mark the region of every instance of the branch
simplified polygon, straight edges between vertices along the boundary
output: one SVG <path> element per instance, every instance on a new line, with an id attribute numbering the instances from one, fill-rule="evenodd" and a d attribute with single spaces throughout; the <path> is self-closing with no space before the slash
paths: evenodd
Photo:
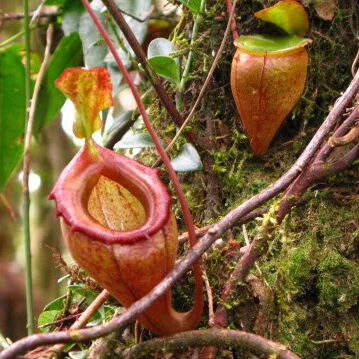
<path id="1" fill-rule="evenodd" d="M 272 356 L 279 359 L 301 359 L 285 346 L 264 338 L 260 336 L 242 331 L 221 329 L 208 329 L 199 331 L 189 331 L 177 334 L 173 336 L 153 339 L 136 345 L 124 352 L 126 359 L 132 358 L 149 357 L 150 353 L 161 351 L 165 351 L 182 350 L 191 347 L 214 345 L 214 346 L 225 349 L 229 347 L 236 349 L 245 349 L 251 352 L 259 355 L 263 355 L 267 357 Z"/>
<path id="2" fill-rule="evenodd" d="M 259 210 L 255 210 L 244 216 L 234 225 L 240 226 L 239 225 L 245 224 L 255 219 L 263 216 L 268 210 L 268 208 L 264 208 Z M 211 226 L 207 226 L 200 228 L 195 231 L 197 237 L 201 237 L 205 235 L 212 226 L 211 224 Z M 179 236 L 179 242 L 183 242 L 187 240 L 188 240 L 188 234 L 189 233 L 185 232 Z"/>
<path id="3" fill-rule="evenodd" d="M 226 0 L 226 3 L 227 11 L 230 15 L 229 14 L 231 28 L 233 40 L 234 42 L 239 36 L 237 28 L 237 25 L 235 17 L 231 15 L 232 4 L 231 0 Z"/>
<path id="4" fill-rule="evenodd" d="M 15 20 L 19 20 L 24 18 L 24 14 L 20 13 L 3 13 L 5 14 L 0 14 L 0 25 L 2 21 Z M 53 12 L 42 13 L 37 15 L 37 17 L 55 17 L 59 15 L 59 12 L 57 11 L 51 11 Z M 29 17 L 33 17 L 34 16 L 36 12 L 31 12 L 30 14 L 29 12 Z"/>
<path id="5" fill-rule="evenodd" d="M 357 138 L 359 137 L 359 124 L 358 124 L 350 130 L 346 135 L 339 137 L 331 137 L 328 142 L 332 147 L 343 146 L 348 144 L 352 142 Z"/>

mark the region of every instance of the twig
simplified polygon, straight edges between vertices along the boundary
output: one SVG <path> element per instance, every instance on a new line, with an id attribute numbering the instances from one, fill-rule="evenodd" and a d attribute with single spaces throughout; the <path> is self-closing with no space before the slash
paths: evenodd
<path id="1" fill-rule="evenodd" d="M 251 221 L 256 218 L 262 217 L 264 213 L 268 212 L 268 208 L 264 208 L 262 209 L 253 211 L 246 215 L 241 218 L 236 225 L 239 225 L 247 223 Z M 200 237 L 204 236 L 212 226 L 213 225 L 210 225 L 203 227 L 195 230 L 195 231 L 197 238 Z M 183 234 L 179 236 L 179 242 L 183 242 L 187 240 L 188 240 L 188 234 L 189 233 L 185 232 Z"/>
<path id="2" fill-rule="evenodd" d="M 194 23 L 192 31 L 190 46 L 190 50 L 188 54 L 184 69 L 182 75 L 179 87 L 181 94 L 184 90 L 192 63 L 193 56 L 193 52 L 192 48 L 197 37 L 200 24 L 202 20 L 202 13 L 204 12 L 205 6 L 205 0 L 200 0 L 200 14 L 195 15 Z"/>
<path id="3" fill-rule="evenodd" d="M 80 317 L 81 313 L 79 313 L 77 314 L 69 315 L 60 319 L 49 322 L 42 325 L 38 325 L 38 328 L 44 328 L 49 327 L 54 325 L 58 325 L 68 321 L 71 320 L 75 319 L 79 317 Z"/>
<path id="4" fill-rule="evenodd" d="M 18 219 L 18 214 L 16 210 L 7 199 L 4 195 L 5 194 L 0 193 L 0 198 L 1 202 L 2 202 L 9 213 L 12 219 L 15 221 Z"/>
<path id="5" fill-rule="evenodd" d="M 46 344 L 77 342 L 94 339 L 108 334 L 128 323 L 145 311 L 178 280 L 179 280 L 192 264 L 197 261 L 206 250 L 227 230 L 237 223 L 245 215 L 288 187 L 301 172 L 301 170 L 311 159 L 324 139 L 334 127 L 338 117 L 351 102 L 359 87 L 359 72 L 358 72 L 342 96 L 335 104 L 333 108 L 317 132 L 301 155 L 292 167 L 272 185 L 243 203 L 231 211 L 202 237 L 191 251 L 187 253 L 185 257 L 177 263 L 174 269 L 155 287 L 145 296 L 136 302 L 122 314 L 103 325 L 85 329 L 63 332 L 65 331 L 33 335 L 22 339 L 14 343 L 7 349 L 0 353 L 0 359 L 12 359 L 18 355 L 38 346 Z M 252 252 L 248 251 L 247 264 L 248 269 L 248 259 L 255 259 Z M 251 246 L 256 242 L 253 240 Z"/>
<path id="6" fill-rule="evenodd" d="M 227 12 L 231 15 L 229 15 L 231 27 L 232 34 L 233 40 L 234 42 L 239 36 L 237 28 L 237 24 L 234 16 L 231 16 L 232 12 L 231 10 L 232 8 L 232 4 L 231 0 L 226 0 L 226 2 Z"/>
<path id="7" fill-rule="evenodd" d="M 233 5 L 231 9 L 230 14 L 225 32 L 222 40 L 212 64 L 204 83 L 198 96 L 189 114 L 179 129 L 174 137 L 166 148 L 167 153 L 173 146 L 176 141 L 183 131 L 192 117 L 204 95 L 204 94 L 208 87 L 212 78 L 214 71 L 218 64 L 222 54 L 227 39 L 231 24 L 231 22 L 234 17 L 237 0 L 234 0 Z M 155 168 L 159 164 L 160 160 L 158 159 L 154 165 Z"/>
<path id="8" fill-rule="evenodd" d="M 338 128 L 337 128 L 332 136 L 333 137 L 340 137 L 345 135 L 355 123 L 359 117 L 359 106 L 357 106 Z M 316 161 L 320 162 L 324 162 L 333 149 L 333 146 L 330 145 L 330 138 L 322 147 L 318 152 L 316 156 Z"/>
<path id="9" fill-rule="evenodd" d="M 212 289 L 210 285 L 208 277 L 205 269 L 203 269 L 203 279 L 204 281 L 207 294 L 208 304 L 208 310 L 209 318 L 208 323 L 209 321 L 209 325 L 211 328 L 214 324 L 214 315 L 213 296 Z"/>
<path id="10" fill-rule="evenodd" d="M 23 36 L 24 35 L 24 31 L 21 31 L 19 32 L 0 43 L 0 48 L 4 47 L 10 44 L 14 41 Z M 30 26 L 29 29 L 29 31 L 36 29 L 36 26 Z"/>
<path id="11" fill-rule="evenodd" d="M 353 77 L 354 77 L 357 70 L 356 68 L 359 60 L 359 49 L 354 60 L 352 64 L 351 71 Z"/>
<path id="12" fill-rule="evenodd" d="M 346 145 L 352 142 L 357 138 L 359 137 L 359 124 L 358 124 L 350 130 L 346 135 L 339 137 L 331 137 L 328 141 L 329 145 L 333 147 L 342 146 Z"/>
<path id="13" fill-rule="evenodd" d="M 214 345 L 219 348 L 226 348 L 230 347 L 236 349 L 245 349 L 253 353 L 267 357 L 274 357 L 280 359 L 301 359 L 285 346 L 264 338 L 255 334 L 235 330 L 217 329 L 213 329 L 183 332 L 170 337 L 158 338 L 138 344 L 125 351 L 125 359 L 134 358 L 149 357 L 150 353 L 157 352 L 164 350 L 168 351 L 179 350 L 190 347 Z"/>
<path id="14" fill-rule="evenodd" d="M 103 0 L 103 2 L 119 27 L 123 33 L 125 37 L 145 71 L 152 85 L 165 108 L 178 127 L 180 127 L 184 120 L 176 108 L 172 100 L 164 88 L 160 79 L 152 69 L 147 59 L 145 52 L 133 33 L 123 16 L 121 11 L 113 0 Z M 208 139 L 200 137 L 195 134 L 191 131 L 185 133 L 188 139 L 188 140 L 199 145 L 203 148 L 209 148 L 209 143 Z"/>
<path id="15" fill-rule="evenodd" d="M 18 13 L 3 13 L 5 14 L 0 14 L 0 22 L 2 21 L 15 20 L 19 20 L 24 18 L 24 14 Z M 59 12 L 57 11 L 51 11 L 53 12 L 42 13 L 37 15 L 37 17 L 55 17 L 59 15 Z M 29 17 L 33 17 L 35 13 L 36 12 L 31 12 L 30 14 L 29 12 Z"/>

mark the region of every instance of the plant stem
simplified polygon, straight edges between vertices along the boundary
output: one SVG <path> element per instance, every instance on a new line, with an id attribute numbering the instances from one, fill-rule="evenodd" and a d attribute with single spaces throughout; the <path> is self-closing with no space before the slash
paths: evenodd
<path id="1" fill-rule="evenodd" d="M 32 281 L 31 251 L 30 217 L 30 201 L 28 185 L 23 187 L 23 193 L 24 197 L 23 202 L 23 224 L 24 240 L 25 262 L 26 299 L 27 319 L 27 325 L 28 335 L 34 334 L 34 323 L 33 304 Z M 30 39 L 29 16 L 29 11 L 28 0 L 23 0 L 24 24 L 25 56 L 25 92 L 26 114 L 26 124 L 28 124 L 29 118 L 29 110 L 31 91 L 31 61 L 30 54 L 31 48 Z M 23 172 L 23 181 L 25 184 L 26 178 L 25 180 L 26 175 Z"/>
<path id="2" fill-rule="evenodd" d="M 180 83 L 179 88 L 182 93 L 183 93 L 185 85 L 187 81 L 187 78 L 189 74 L 192 63 L 193 57 L 193 53 L 194 55 L 192 48 L 197 37 L 200 24 L 202 20 L 202 15 L 200 15 L 204 12 L 205 6 L 205 0 L 201 0 L 200 7 L 200 14 L 197 14 L 195 17 L 192 33 L 190 45 L 191 49 L 189 52 L 185 66 Z"/>
<path id="3" fill-rule="evenodd" d="M 185 66 L 182 75 L 181 80 L 178 87 L 179 91 L 176 96 L 176 107 L 179 112 L 182 112 L 183 108 L 183 94 L 186 84 L 189 73 L 191 69 L 193 57 L 193 52 L 192 48 L 196 39 L 198 34 L 199 26 L 202 21 L 202 14 L 205 6 L 206 0 L 201 0 L 200 10 L 200 14 L 196 15 L 194 19 L 194 23 L 193 26 L 190 46 L 191 50 L 189 51 Z"/>

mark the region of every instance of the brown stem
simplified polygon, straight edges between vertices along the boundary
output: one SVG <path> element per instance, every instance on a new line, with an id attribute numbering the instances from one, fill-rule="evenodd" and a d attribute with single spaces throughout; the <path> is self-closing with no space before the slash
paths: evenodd
<path id="1" fill-rule="evenodd" d="M 136 56 L 142 65 L 150 81 L 162 103 L 178 127 L 179 127 L 183 124 L 184 120 L 181 115 L 177 110 L 172 100 L 164 88 L 160 79 L 154 71 L 152 70 L 145 53 L 141 45 L 138 41 L 133 32 L 127 23 L 120 10 L 113 0 L 103 0 L 103 2 L 119 27 L 130 45 Z M 200 146 L 205 149 L 209 147 L 209 140 L 195 135 L 192 131 L 185 133 L 189 141 Z"/>
<path id="2" fill-rule="evenodd" d="M 233 40 L 234 42 L 239 36 L 237 28 L 237 25 L 235 17 L 232 14 L 231 16 L 232 2 L 231 0 L 226 0 L 227 13 L 228 11 L 230 21 L 232 34 Z"/>
<path id="3" fill-rule="evenodd" d="M 245 349 L 253 353 L 267 357 L 272 356 L 279 359 L 301 359 L 296 354 L 291 351 L 285 346 L 264 338 L 260 336 L 242 331 L 222 329 L 207 329 L 207 330 L 183 332 L 170 337 L 158 338 L 138 344 L 127 350 L 124 355 L 126 359 L 132 358 L 149 357 L 151 353 L 166 350 L 166 351 L 181 350 L 188 347 L 192 347 L 213 345 L 219 348 Z"/>
<path id="4" fill-rule="evenodd" d="M 15 20 L 19 20 L 24 18 L 24 14 L 20 13 L 3 13 L 5 14 L 0 14 L 0 24 L 2 21 Z M 57 11 L 51 11 L 53 12 L 41 13 L 36 16 L 38 17 L 55 17 L 59 15 L 59 12 Z M 36 13 L 34 12 L 33 12 L 29 14 L 29 17 L 31 17 Z"/>
<path id="5" fill-rule="evenodd" d="M 347 145 L 348 144 L 354 141 L 355 139 L 359 137 L 359 124 L 358 124 L 349 131 L 346 135 L 339 137 L 334 137 L 334 136 L 329 139 L 329 144 L 334 147 Z"/>
<path id="6" fill-rule="evenodd" d="M 359 116 L 359 106 L 357 106 L 351 113 L 343 122 L 337 129 L 332 136 L 332 138 L 344 136 L 356 122 Z M 332 150 L 333 146 L 332 147 L 329 141 L 327 143 L 323 145 L 316 156 L 316 160 L 318 161 L 322 161 L 323 162 L 328 156 Z"/>
<path id="7" fill-rule="evenodd" d="M 256 218 L 262 217 L 268 210 L 268 208 L 264 208 L 259 210 L 255 210 L 244 216 L 236 223 L 236 225 L 240 225 L 245 224 L 251 221 Z M 200 237 L 204 236 L 212 226 L 213 225 L 209 225 L 195 230 L 195 231 L 197 238 Z M 188 240 L 188 234 L 189 233 L 185 232 L 183 234 L 179 236 L 179 241 L 182 242 Z"/>

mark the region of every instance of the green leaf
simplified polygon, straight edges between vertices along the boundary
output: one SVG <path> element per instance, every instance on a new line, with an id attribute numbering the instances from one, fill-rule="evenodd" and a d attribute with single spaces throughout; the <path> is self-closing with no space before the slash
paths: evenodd
<path id="1" fill-rule="evenodd" d="M 169 80 L 177 84 L 180 82 L 179 63 L 178 58 L 174 58 L 169 55 L 177 51 L 176 47 L 168 40 L 164 38 L 156 38 L 149 44 L 148 51 L 148 57 L 149 61 L 156 73 L 168 80 Z"/>
<path id="2" fill-rule="evenodd" d="M 45 6 L 63 6 L 67 0 L 46 0 L 44 3 Z"/>
<path id="3" fill-rule="evenodd" d="M 180 172 L 192 171 L 201 170 L 203 167 L 201 159 L 197 151 L 193 145 L 188 143 L 186 143 L 182 148 L 182 149 L 178 156 L 174 158 L 171 162 L 173 167 L 175 171 Z"/>
<path id="4" fill-rule="evenodd" d="M 150 135 L 147 133 L 141 133 L 139 134 L 135 134 L 129 137 L 126 137 L 116 144 L 115 148 L 117 149 L 121 149 L 142 148 L 150 148 L 155 146 Z"/>
<path id="5" fill-rule="evenodd" d="M 96 292 L 91 290 L 87 288 L 85 284 L 80 283 L 78 284 L 72 284 L 68 286 L 68 289 L 72 291 L 78 295 L 82 297 L 85 297 L 87 301 L 92 302 L 96 297 Z"/>
<path id="6" fill-rule="evenodd" d="M 54 310 L 61 311 L 63 310 L 64 302 L 66 295 L 66 294 L 60 297 L 55 299 L 46 305 L 44 309 L 43 308 L 44 313 L 46 311 L 52 311 Z"/>
<path id="7" fill-rule="evenodd" d="M 253 14 L 258 18 L 264 21 L 270 22 L 276 25 L 281 28 L 289 34 L 294 35 L 301 36 L 305 35 L 309 28 L 309 22 L 307 14 L 305 9 L 302 4 L 294 0 L 284 0 L 280 1 L 273 6 L 259 11 Z"/>
<path id="8" fill-rule="evenodd" d="M 52 322 L 55 321 L 58 316 L 61 312 L 62 311 L 54 310 L 49 310 L 41 313 L 38 318 L 38 326 L 40 327 L 47 324 Z M 51 328 L 49 327 L 45 327 L 40 329 L 41 332 L 46 332 L 50 331 Z"/>
<path id="9" fill-rule="evenodd" d="M 52 57 L 44 77 L 38 98 L 39 100 L 36 110 L 34 128 L 34 134 L 37 135 L 41 130 L 43 126 L 54 119 L 61 109 L 65 101 L 65 96 L 55 87 L 54 82 L 66 68 L 70 67 L 79 66 L 82 62 L 82 51 L 81 42 L 78 33 L 74 33 L 62 38 Z"/>
<path id="10" fill-rule="evenodd" d="M 306 39 L 292 35 L 290 36 L 283 36 L 261 35 L 244 35 L 237 38 L 235 42 L 236 46 L 243 49 L 254 52 L 271 52 L 273 53 L 287 51 L 306 46 L 311 43 L 311 39 Z"/>
<path id="11" fill-rule="evenodd" d="M 25 117 L 26 113 L 25 98 L 25 71 L 19 54 L 12 49 L 0 54 L 0 193 L 21 159 L 23 154 L 23 139 L 25 128 Z"/>
<path id="12" fill-rule="evenodd" d="M 179 1 L 190 9 L 193 13 L 197 14 L 200 13 L 201 4 L 201 0 L 177 0 Z"/>

